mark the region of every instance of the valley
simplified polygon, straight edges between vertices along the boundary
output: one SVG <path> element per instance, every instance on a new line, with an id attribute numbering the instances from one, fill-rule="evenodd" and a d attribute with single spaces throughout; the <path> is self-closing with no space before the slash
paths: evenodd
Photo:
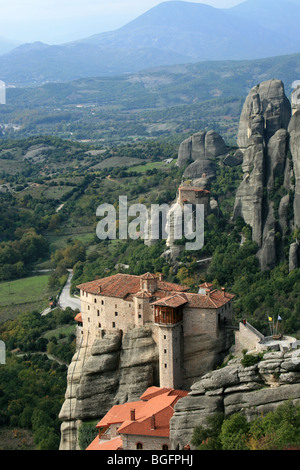
<path id="1" fill-rule="evenodd" d="M 264 18 L 270 7 L 270 0 L 249 0 L 227 11 L 189 2 L 165 2 L 117 31 L 94 36 L 59 46 L 51 46 L 39 42 L 21 45 L 0 56 L 1 79 L 7 80 L 6 105 L 0 105 L 0 340 L 6 344 L 6 364 L 0 364 L 0 449 L 58 450 L 63 436 L 67 445 L 77 445 L 76 427 L 83 417 L 82 434 L 86 425 L 89 430 L 83 441 L 95 435 L 95 421 L 103 411 L 89 406 L 89 398 L 109 407 L 106 398 L 125 402 L 137 382 L 143 387 L 142 379 L 130 358 L 130 349 L 143 352 L 144 344 L 151 349 L 149 357 L 136 355 L 156 372 L 157 350 L 144 323 L 136 335 L 115 350 L 107 363 L 103 352 L 78 351 L 79 309 L 59 305 L 58 300 L 72 271 L 69 294 L 79 300 L 79 285 L 121 274 L 139 276 L 152 272 L 171 285 L 187 286 L 192 294 L 198 294 L 200 284 L 208 283 L 225 296 L 225 291 L 232 294 L 232 331 L 245 319 L 264 336 L 270 335 L 268 318 L 283 318 L 282 332 L 300 340 L 299 163 L 299 112 L 290 104 L 294 81 L 299 79 L 300 61 L 298 29 L 294 19 L 299 9 L 294 0 L 282 10 L 282 0 L 275 0 L 267 29 Z M 96 234 L 98 205 L 108 204 L 119 210 L 119 197 L 127 195 L 128 205 L 143 204 L 149 211 L 152 205 L 177 203 L 181 185 L 186 190 L 205 191 L 209 198 L 204 227 L 204 245 L 201 250 L 189 251 L 183 249 L 185 237 L 166 246 L 165 239 L 147 243 L 142 239 L 100 239 Z M 264 378 L 262 388 L 280 385 L 279 374 L 287 388 L 294 377 L 293 391 L 299 385 L 298 368 L 292 369 L 288 355 L 281 362 L 284 368 L 276 370 L 269 352 L 272 374 Z M 234 374 L 241 374 L 241 382 L 233 385 L 256 389 L 261 377 L 255 377 L 254 383 L 233 364 Z M 79 412 L 68 401 L 69 386 L 74 391 L 83 376 L 83 384 L 78 401 Z M 210 399 L 212 394 L 224 394 L 208 384 L 207 394 L 197 382 L 192 396 Z M 73 369 L 87 353 L 91 368 L 83 368 L 72 383 Z M 129 355 L 122 367 L 128 375 L 119 370 L 115 352 Z M 189 410 L 179 410 L 175 432 L 181 437 L 181 411 L 188 416 Z M 112 390 L 101 394 L 92 383 L 96 379 L 100 389 L 113 382 Z M 216 375 L 221 376 L 227 361 L 216 366 Z M 260 13 L 259 18 L 250 14 L 251 1 Z M 290 26 L 290 32 L 277 20 L 281 16 Z M 191 339 L 192 347 L 202 347 L 201 341 Z M 229 387 L 232 379 L 230 372 L 224 383 Z M 115 361 L 115 377 L 109 361 Z M 63 406 L 65 419 L 58 418 Z M 106 337 L 109 355 L 112 346 Z M 84 388 L 91 378 L 91 389 Z"/>

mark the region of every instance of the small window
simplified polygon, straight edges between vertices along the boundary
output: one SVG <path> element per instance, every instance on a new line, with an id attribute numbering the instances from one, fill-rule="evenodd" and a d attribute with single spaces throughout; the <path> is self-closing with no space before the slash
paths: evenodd
<path id="1" fill-rule="evenodd" d="M 164 339 L 166 339 L 166 335 L 164 335 Z"/>
<path id="2" fill-rule="evenodd" d="M 168 445 L 164 444 L 162 446 L 162 450 L 168 450 Z"/>
<path id="3" fill-rule="evenodd" d="M 94 302 L 95 303 L 97 303 L 97 299 L 95 297 Z"/>
<path id="4" fill-rule="evenodd" d="M 98 323 L 98 328 L 101 328 L 101 323 Z"/>
<path id="5" fill-rule="evenodd" d="M 115 328 L 115 322 L 112 322 L 112 327 Z"/>
<path id="6" fill-rule="evenodd" d="M 104 301 L 102 299 L 101 304 L 104 305 Z"/>
<path id="7" fill-rule="evenodd" d="M 141 304 L 140 305 L 139 303 L 138 308 L 141 309 Z"/>
<path id="8" fill-rule="evenodd" d="M 167 368 L 167 364 L 164 364 L 164 367 Z"/>
<path id="9" fill-rule="evenodd" d="M 139 442 L 136 444 L 136 449 L 139 450 L 143 449 L 143 444 Z"/>
<path id="10" fill-rule="evenodd" d="M 117 317 L 118 316 L 118 312 L 115 312 L 115 316 Z"/>
<path id="11" fill-rule="evenodd" d="M 139 313 L 138 318 L 142 318 L 142 315 L 140 314 Z"/>
<path id="12" fill-rule="evenodd" d="M 88 310 L 90 310 L 90 306 L 88 304 Z"/>
<path id="13" fill-rule="evenodd" d="M 90 322 L 90 318 L 88 316 L 88 322 Z"/>
<path id="14" fill-rule="evenodd" d="M 98 308 L 97 312 L 97 316 L 100 316 L 100 312 Z"/>
<path id="15" fill-rule="evenodd" d="M 167 352 L 167 350 L 165 348 L 164 351 L 165 355 Z"/>

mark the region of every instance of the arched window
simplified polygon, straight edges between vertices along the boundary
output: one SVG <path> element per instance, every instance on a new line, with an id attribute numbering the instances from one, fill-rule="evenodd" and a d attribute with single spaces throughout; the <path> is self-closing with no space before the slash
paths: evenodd
<path id="1" fill-rule="evenodd" d="M 136 445 L 136 449 L 138 450 L 142 450 L 143 448 L 143 444 L 140 442 L 139 441 Z"/>
<path id="2" fill-rule="evenodd" d="M 168 445 L 164 444 L 162 446 L 162 450 L 168 450 Z"/>

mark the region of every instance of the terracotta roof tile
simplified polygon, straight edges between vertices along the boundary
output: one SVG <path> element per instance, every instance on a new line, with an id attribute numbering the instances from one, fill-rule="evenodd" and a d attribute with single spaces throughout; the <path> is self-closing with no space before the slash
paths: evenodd
<path id="1" fill-rule="evenodd" d="M 92 442 L 86 449 L 87 450 L 117 450 L 121 448 L 122 448 L 123 442 L 122 444 L 122 439 L 123 438 L 119 437 L 106 441 L 100 440 L 98 436 Z"/>
<path id="2" fill-rule="evenodd" d="M 81 322 L 82 324 L 82 315 L 83 314 L 79 313 L 75 316 L 74 320 L 78 322 Z"/>
<path id="3" fill-rule="evenodd" d="M 113 406 L 97 425 L 97 428 L 106 427 L 112 424 L 121 424 L 117 431 L 121 434 L 152 435 L 150 436 L 169 436 L 169 423 L 174 411 L 174 407 L 178 400 L 183 397 L 188 395 L 188 391 L 176 390 L 169 388 L 149 387 L 140 398 L 140 401 L 131 402 L 120 405 Z M 152 429 L 151 424 L 153 415 L 155 420 L 155 428 Z M 135 409 L 135 419 L 132 420 L 131 410 Z"/>
<path id="4" fill-rule="evenodd" d="M 197 187 L 188 186 L 186 187 L 179 187 L 179 191 L 190 191 L 206 194 L 208 194 L 206 195 L 210 194 L 210 191 Z"/>
<path id="5" fill-rule="evenodd" d="M 166 297 L 164 297 L 159 300 L 152 303 L 152 305 L 163 306 L 171 307 L 176 308 L 185 304 L 188 302 L 187 298 L 185 294 L 181 294 L 177 293 L 176 294 Z"/>
<path id="6" fill-rule="evenodd" d="M 188 301 L 188 307 L 201 308 L 213 308 L 213 309 L 222 307 L 229 302 L 235 297 L 234 295 L 226 292 L 215 290 L 206 295 L 200 294 L 185 293 Z"/>
<path id="7" fill-rule="evenodd" d="M 143 276 L 128 275 L 128 274 L 120 273 L 104 278 L 78 285 L 77 288 L 86 292 L 97 295 L 98 294 L 110 297 L 125 298 L 127 299 L 130 294 L 134 295 L 140 292 L 140 280 Z M 189 290 L 189 287 L 167 282 L 161 281 L 157 279 L 157 292 L 152 295 L 157 297 L 161 291 L 165 296 L 169 292 L 179 292 Z"/>

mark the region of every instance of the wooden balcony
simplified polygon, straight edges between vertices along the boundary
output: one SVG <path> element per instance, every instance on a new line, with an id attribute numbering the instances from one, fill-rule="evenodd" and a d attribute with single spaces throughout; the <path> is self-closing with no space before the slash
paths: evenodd
<path id="1" fill-rule="evenodd" d="M 174 325 L 182 321 L 183 319 L 182 307 L 176 308 L 156 306 L 155 306 L 155 323 L 161 325 Z"/>

